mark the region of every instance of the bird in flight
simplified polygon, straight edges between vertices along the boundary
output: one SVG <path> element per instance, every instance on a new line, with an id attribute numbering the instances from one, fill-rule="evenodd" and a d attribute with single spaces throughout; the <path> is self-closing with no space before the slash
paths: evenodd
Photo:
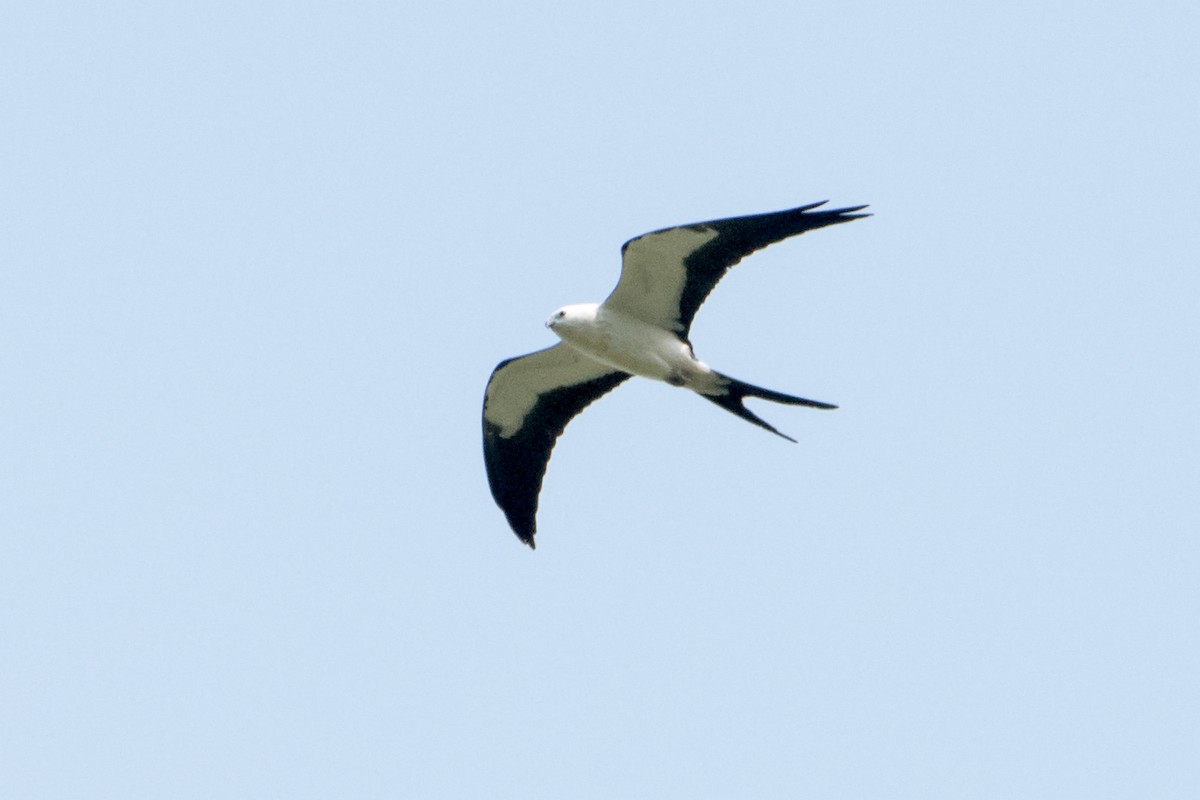
<path id="1" fill-rule="evenodd" d="M 836 406 L 757 387 L 717 372 L 696 358 L 688 334 L 696 311 L 729 268 L 754 251 L 806 231 L 863 217 L 861 206 L 819 211 L 824 202 L 777 212 L 723 219 L 662 229 L 629 240 L 622 247 L 622 272 L 616 287 L 603 302 L 563 306 L 544 323 L 562 340 L 550 348 L 502 361 L 493 371 L 486 388 L 482 415 L 484 456 L 492 495 L 519 539 L 533 549 L 539 493 L 552 448 L 569 421 L 587 406 L 635 374 L 686 388 L 741 418 L 793 442 L 744 406 L 744 397 L 754 397 L 778 403 L 833 410 Z"/>

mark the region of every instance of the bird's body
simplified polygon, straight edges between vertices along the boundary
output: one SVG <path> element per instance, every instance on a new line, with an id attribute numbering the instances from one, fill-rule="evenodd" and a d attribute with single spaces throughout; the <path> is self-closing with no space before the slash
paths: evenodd
<path id="1" fill-rule="evenodd" d="M 718 220 L 660 230 L 632 239 L 623 246 L 622 274 L 616 288 L 604 302 L 569 305 L 558 310 L 546 323 L 562 342 L 547 349 L 501 362 L 494 370 L 485 393 L 483 416 L 485 462 L 493 495 L 517 536 L 533 548 L 538 495 L 552 447 L 568 422 L 585 407 L 633 375 L 687 388 L 743 419 L 794 442 L 744 407 L 744 397 L 756 397 L 780 403 L 830 409 L 836 406 L 757 387 L 719 373 L 697 359 L 687 335 L 696 310 L 726 271 L 744 256 L 771 243 L 815 228 L 859 218 L 860 207 L 814 212 L 820 203 L 786 211 Z"/>
<path id="2" fill-rule="evenodd" d="M 710 368 L 695 357 L 690 345 L 672 332 L 605 305 L 592 303 L 567 306 L 554 314 L 545 324 L 566 344 L 598 362 L 623 372 L 688 388 L 703 393 L 718 392 L 718 381 Z"/>

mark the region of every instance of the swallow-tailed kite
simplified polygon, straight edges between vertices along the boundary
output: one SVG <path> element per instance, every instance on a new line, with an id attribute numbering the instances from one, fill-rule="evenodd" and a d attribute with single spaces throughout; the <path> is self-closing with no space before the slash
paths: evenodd
<path id="1" fill-rule="evenodd" d="M 533 548 L 539 492 L 552 448 L 568 422 L 588 405 L 635 374 L 686 388 L 753 424 L 794 442 L 744 406 L 743 399 L 749 396 L 780 403 L 832 410 L 836 406 L 760 388 L 719 373 L 696 358 L 687 335 L 696 311 L 729 268 L 754 251 L 806 231 L 867 216 L 854 213 L 867 206 L 816 211 L 822 202 L 785 211 L 723 219 L 663 229 L 631 239 L 622 246 L 622 272 L 616 288 L 603 302 L 563 306 L 545 323 L 562 341 L 552 347 L 501 362 L 492 373 L 486 389 L 482 416 L 484 453 L 491 493 L 518 537 Z"/>

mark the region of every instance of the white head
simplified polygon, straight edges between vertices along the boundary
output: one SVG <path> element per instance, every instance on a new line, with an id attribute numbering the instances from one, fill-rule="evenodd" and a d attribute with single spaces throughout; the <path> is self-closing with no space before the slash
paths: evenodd
<path id="1" fill-rule="evenodd" d="M 551 329 L 576 327 L 593 322 L 597 314 L 598 304 L 589 303 L 587 304 L 577 304 L 564 306 L 555 312 L 544 324 Z"/>

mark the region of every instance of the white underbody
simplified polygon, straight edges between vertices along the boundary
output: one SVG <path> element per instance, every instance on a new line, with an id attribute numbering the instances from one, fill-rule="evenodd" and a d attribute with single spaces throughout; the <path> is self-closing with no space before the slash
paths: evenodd
<path id="1" fill-rule="evenodd" d="M 723 394 L 726 381 L 694 356 L 691 346 L 672 332 L 601 304 L 568 305 L 554 314 L 545 324 L 566 344 L 594 360 L 621 371 L 691 389 L 704 394 Z"/>

